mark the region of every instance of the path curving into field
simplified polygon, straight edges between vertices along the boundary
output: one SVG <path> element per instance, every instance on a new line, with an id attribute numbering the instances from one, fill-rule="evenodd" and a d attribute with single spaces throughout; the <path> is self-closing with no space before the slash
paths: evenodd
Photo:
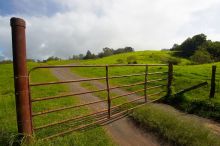
<path id="1" fill-rule="evenodd" d="M 116 144 L 123 146 L 153 146 L 168 145 L 159 140 L 156 136 L 151 133 L 144 131 L 135 125 L 129 118 L 125 117 L 118 119 L 118 120 L 103 126 L 104 127 L 109 135 L 113 140 Z M 57 69 L 51 69 L 54 75 L 60 80 L 65 80 L 78 79 L 83 78 L 73 73 L 67 68 L 59 68 Z M 88 90 L 80 85 L 80 83 L 72 83 L 68 84 L 69 87 L 71 92 L 84 92 L 88 91 Z M 82 103 L 90 102 L 100 100 L 100 99 L 92 94 L 85 94 L 81 96 L 79 96 L 79 97 Z M 99 103 L 101 104 L 90 105 L 89 108 L 94 111 L 99 111 L 107 107 L 106 103 Z M 92 83 L 99 87 L 103 88 L 104 87 L 105 89 L 105 85 L 99 82 L 94 81 Z M 115 92 L 124 94 L 126 92 L 121 90 L 117 90 Z M 133 96 L 129 96 L 129 98 L 134 98 L 137 96 L 135 95 L 131 95 Z"/>

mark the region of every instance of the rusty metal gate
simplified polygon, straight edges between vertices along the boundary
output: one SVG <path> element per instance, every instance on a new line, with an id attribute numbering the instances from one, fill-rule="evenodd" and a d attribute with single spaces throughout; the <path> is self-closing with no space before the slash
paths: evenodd
<path id="1" fill-rule="evenodd" d="M 46 66 L 41 66 L 32 68 L 28 73 L 27 68 L 26 61 L 25 28 L 25 24 L 24 20 L 17 18 L 12 18 L 11 21 L 12 33 L 13 55 L 15 90 L 17 118 L 18 128 L 18 132 L 24 134 L 22 135 L 27 135 L 28 139 L 33 135 L 34 131 L 38 131 L 48 127 L 63 124 L 70 121 L 78 120 L 82 120 L 86 117 L 99 117 L 94 121 L 90 123 L 67 129 L 67 130 L 45 137 L 44 139 L 49 139 L 69 133 L 73 131 L 83 129 L 90 126 L 97 124 L 102 124 L 117 118 L 127 113 L 131 110 L 147 103 L 154 102 L 153 100 L 148 100 L 148 97 L 160 94 L 162 92 L 166 92 L 167 96 L 171 95 L 171 86 L 172 82 L 173 68 L 172 64 L 131 64 L 99 65 L 68 65 Z M 101 68 L 105 69 L 105 76 L 96 78 L 89 78 L 74 80 L 68 80 L 52 82 L 34 83 L 30 83 L 31 73 L 37 69 L 48 68 L 80 68 L 78 67 L 89 68 Z M 31 98 L 31 88 L 38 86 L 42 86 L 51 85 L 71 83 L 93 81 L 97 81 L 100 80 L 106 80 L 106 88 L 85 92 L 71 93 L 59 95 L 51 96 L 47 97 Z M 105 91 L 108 93 L 106 99 L 102 100 L 95 101 L 82 104 L 63 107 L 35 112 L 32 111 L 32 103 L 37 102 L 43 102 L 45 101 L 71 97 L 72 96 L 87 94 L 92 93 L 102 92 Z M 52 121 L 48 124 L 42 125 L 37 127 L 33 126 L 33 118 L 39 116 L 66 110 L 71 109 L 87 106 L 100 103 L 101 102 L 105 102 L 107 106 L 106 108 L 99 111 L 66 119 L 59 121 Z M 110 68 L 119 67 L 137 67 L 137 66 L 145 68 L 145 72 L 136 74 L 129 74 L 113 76 L 110 76 L 109 71 Z M 133 76 L 143 76 L 143 81 L 137 83 L 126 85 L 126 84 L 118 86 L 110 86 L 109 80 L 120 78 L 132 77 Z M 119 105 L 112 106 L 112 100 L 122 97 L 138 93 L 140 92 L 144 92 L 144 96 L 142 96 Z M 142 89 L 111 97 L 110 94 L 112 90 L 120 88 L 137 86 L 138 85 L 143 85 Z M 164 72 L 148 72 L 148 67 L 163 66 L 168 67 L 168 70 Z M 150 80 L 148 78 L 149 75 L 155 75 L 156 74 L 158 75 L 165 74 L 168 76 L 165 78 Z M 164 85 L 167 89 L 148 95 L 146 91 L 163 87 Z M 148 86 L 149 83 L 163 81 L 167 80 L 166 84 L 161 84 L 154 86 Z M 133 106 L 125 109 L 120 109 L 121 106 L 131 103 L 135 103 Z M 143 102 L 136 102 L 141 101 Z"/>
<path id="2" fill-rule="evenodd" d="M 166 90 L 161 90 L 155 93 L 147 95 L 147 90 L 158 89 L 166 85 L 169 91 L 170 90 L 171 80 L 168 80 L 168 84 L 162 84 L 154 86 L 147 86 L 149 83 L 163 81 L 168 79 L 171 79 L 172 65 L 160 64 L 118 64 L 116 65 L 70 65 L 48 66 L 41 66 L 32 68 L 29 72 L 29 79 L 31 76 L 31 72 L 38 69 L 47 68 L 87 68 L 101 68 L 105 69 L 106 77 L 90 78 L 81 79 L 75 80 L 68 80 L 52 82 L 34 83 L 29 83 L 29 89 L 30 89 L 29 93 L 31 93 L 31 88 L 32 87 L 49 85 L 64 84 L 69 83 L 82 82 L 102 80 L 106 80 L 106 88 L 85 92 L 69 93 L 55 96 L 43 97 L 31 99 L 31 103 L 50 100 L 54 100 L 60 98 L 69 97 L 73 96 L 100 92 L 105 91 L 107 92 L 107 96 L 105 100 L 100 100 L 86 103 L 77 105 L 73 105 L 65 107 L 58 108 L 36 112 L 31 113 L 32 117 L 48 114 L 65 110 L 72 109 L 99 103 L 102 102 L 106 102 L 107 106 L 105 109 L 85 115 L 80 116 L 67 119 L 60 121 L 53 122 L 49 124 L 44 125 L 37 127 L 32 127 L 35 131 L 52 126 L 75 120 L 81 120 L 86 117 L 90 116 L 95 117 L 99 116 L 99 119 L 91 123 L 68 129 L 68 130 L 49 136 L 43 139 L 48 139 L 52 138 L 69 133 L 73 131 L 82 129 L 95 124 L 101 124 L 108 121 L 118 117 L 119 116 L 126 113 L 131 110 L 140 106 L 146 103 L 153 102 L 156 100 L 150 101 L 149 102 L 148 97 L 158 95 Z M 145 67 L 145 72 L 137 74 L 130 74 L 115 76 L 109 76 L 109 68 L 116 67 L 128 67 L 132 67 L 141 66 Z M 120 78 L 133 77 L 134 76 L 144 76 L 143 81 L 144 82 L 140 82 L 132 84 L 126 84 L 118 86 L 114 86 L 110 87 L 109 80 L 114 79 Z M 111 97 L 110 96 L 111 89 L 112 90 L 120 88 L 137 86 L 138 85 L 143 85 L 143 89 L 138 90 L 124 94 Z M 119 105 L 112 106 L 112 100 L 122 97 L 138 93 L 143 91 L 144 95 Z M 155 72 L 149 73 L 148 68 L 154 66 L 168 66 L 168 71 L 164 72 Z M 162 74 L 167 74 L 169 77 L 151 80 L 147 80 L 149 75 L 159 75 Z M 135 106 L 125 109 L 119 110 L 121 106 L 131 103 L 135 103 L 137 104 Z M 138 103 L 135 102 L 140 100 L 144 101 Z"/>

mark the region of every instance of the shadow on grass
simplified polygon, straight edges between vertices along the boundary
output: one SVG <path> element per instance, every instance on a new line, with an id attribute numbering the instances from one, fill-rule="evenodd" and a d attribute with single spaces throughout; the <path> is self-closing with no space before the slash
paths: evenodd
<path id="1" fill-rule="evenodd" d="M 220 122 L 220 103 L 215 101 L 216 100 L 208 99 L 190 99 L 185 96 L 185 93 L 189 92 L 192 90 L 194 90 L 206 85 L 207 85 L 207 82 L 204 82 L 188 88 L 187 88 L 169 97 L 164 98 L 161 102 L 166 103 L 180 110 L 190 114 L 195 114 L 203 117 L 212 119 L 216 121 Z"/>
<path id="2" fill-rule="evenodd" d="M 17 133 L 11 132 L 6 132 L 3 130 L 1 131 L 0 132 L 0 145 L 3 146 L 17 146 L 21 145 L 21 140 L 22 142 L 21 138 L 21 135 Z"/>

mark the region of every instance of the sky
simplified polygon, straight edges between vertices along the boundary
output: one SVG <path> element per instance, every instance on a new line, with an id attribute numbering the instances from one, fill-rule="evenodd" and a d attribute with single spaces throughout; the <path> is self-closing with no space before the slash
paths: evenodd
<path id="1" fill-rule="evenodd" d="M 220 11 L 220 0 L 33 0 L 0 0 L 0 59 L 12 59 L 12 53 L 10 17 L 19 17 L 24 19 L 26 23 L 27 58 L 40 59 L 45 59 L 51 56 L 56 56 L 65 59 L 75 54 L 86 53 L 88 49 L 94 53 L 98 53 L 105 47 L 109 47 L 115 49 L 130 46 L 137 50 L 159 50 L 165 48 L 171 48 L 174 43 L 180 43 L 187 38 L 197 34 L 203 33 L 207 35 L 208 39 L 215 41 L 220 41 L 220 21 L 219 17 Z"/>

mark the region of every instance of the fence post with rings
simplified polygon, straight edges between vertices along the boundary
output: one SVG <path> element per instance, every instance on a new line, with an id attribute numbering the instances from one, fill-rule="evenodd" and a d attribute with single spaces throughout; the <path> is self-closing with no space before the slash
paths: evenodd
<path id="1" fill-rule="evenodd" d="M 22 135 L 18 138 L 25 138 L 25 141 L 30 142 L 33 131 L 32 123 L 31 108 L 29 93 L 29 80 L 26 61 L 26 50 L 25 25 L 25 21 L 22 19 L 13 17 L 10 21 L 12 34 L 12 45 L 13 59 L 14 79 L 15 94 L 16 106 L 17 122 L 18 132 Z"/>

